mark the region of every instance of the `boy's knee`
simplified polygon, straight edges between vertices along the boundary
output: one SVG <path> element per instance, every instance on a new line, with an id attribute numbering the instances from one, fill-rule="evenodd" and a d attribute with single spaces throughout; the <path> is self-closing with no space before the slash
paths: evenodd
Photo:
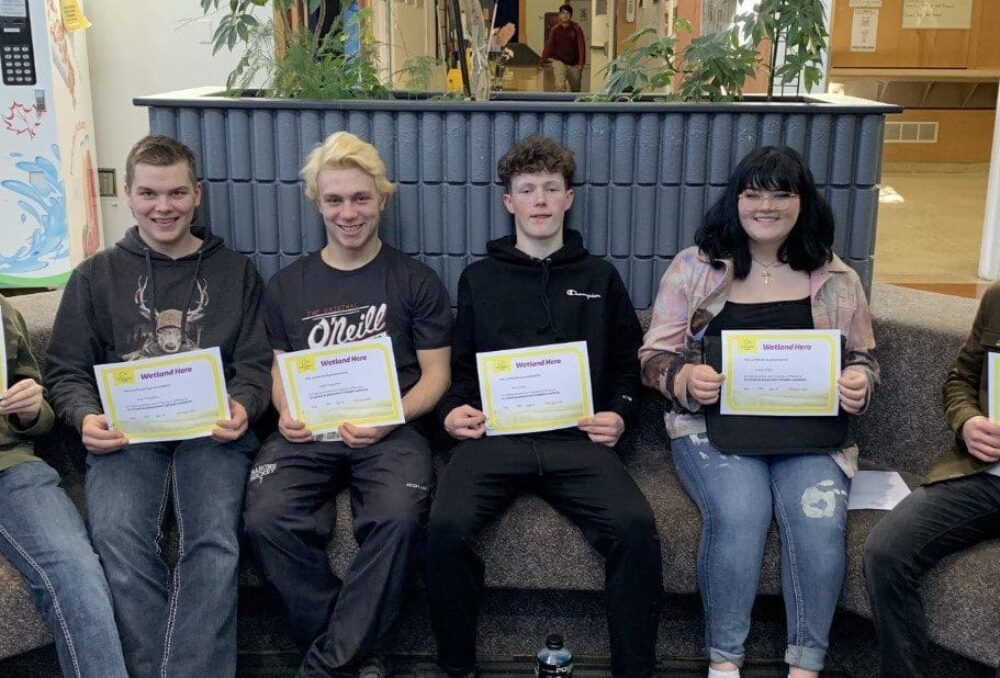
<path id="1" fill-rule="evenodd" d="M 98 511 L 89 506 L 89 532 L 91 541 L 96 549 L 100 552 L 108 548 L 116 548 L 131 538 L 137 533 L 127 519 L 127 515 L 122 512 L 106 511 Z"/>
<path id="2" fill-rule="evenodd" d="M 281 505 L 268 497 L 253 493 L 248 493 L 246 504 L 243 515 L 244 529 L 247 534 L 252 540 L 265 539 L 281 530 L 280 520 L 284 512 Z"/>
<path id="3" fill-rule="evenodd" d="M 475 537 L 471 517 L 453 512 L 432 511 L 427 528 L 427 537 L 428 549 L 433 550 L 439 549 L 445 550 L 454 548 Z"/>
<path id="4" fill-rule="evenodd" d="M 376 516 L 371 519 L 379 531 L 392 535 L 401 540 L 407 540 L 418 534 L 427 527 L 426 512 L 421 510 L 420 507 L 401 502 L 386 507 Z"/>
<path id="5" fill-rule="evenodd" d="M 870 585 L 886 580 L 896 578 L 904 572 L 904 558 L 898 547 L 892 543 L 886 530 L 879 530 L 879 525 L 866 538 L 863 550 L 863 572 L 866 580 Z"/>
<path id="6" fill-rule="evenodd" d="M 655 520 L 648 506 L 636 505 L 620 511 L 615 515 L 612 526 L 615 539 L 618 543 L 631 547 L 637 547 L 646 546 L 658 540 Z"/>

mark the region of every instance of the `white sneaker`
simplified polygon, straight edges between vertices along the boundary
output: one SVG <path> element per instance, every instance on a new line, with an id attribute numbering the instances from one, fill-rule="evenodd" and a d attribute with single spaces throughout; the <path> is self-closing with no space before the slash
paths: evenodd
<path id="1" fill-rule="evenodd" d="M 390 678 L 391 674 L 389 665 L 385 658 L 379 655 L 375 655 L 366 660 L 363 665 L 358 669 L 357 678 Z"/>

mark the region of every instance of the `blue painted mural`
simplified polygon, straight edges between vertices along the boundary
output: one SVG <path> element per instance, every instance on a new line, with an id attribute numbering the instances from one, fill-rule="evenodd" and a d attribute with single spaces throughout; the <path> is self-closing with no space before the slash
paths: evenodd
<path id="1" fill-rule="evenodd" d="M 53 144 L 51 148 L 54 161 L 39 155 L 34 160 L 24 159 L 20 153 L 11 153 L 15 167 L 27 174 L 27 180 L 7 179 L 0 181 L 0 186 L 21 196 L 17 203 L 21 210 L 20 221 L 22 227 L 27 225 L 30 230 L 25 244 L 8 256 L 0 254 L 0 274 L 15 275 L 44 270 L 56 263 L 63 270 L 69 255 L 69 245 L 65 187 L 59 176 L 58 168 L 60 157 L 58 146 Z"/>

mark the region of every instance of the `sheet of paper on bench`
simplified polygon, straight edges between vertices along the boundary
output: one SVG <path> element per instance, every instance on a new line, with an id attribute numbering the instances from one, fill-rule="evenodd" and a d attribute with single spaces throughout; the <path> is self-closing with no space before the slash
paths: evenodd
<path id="1" fill-rule="evenodd" d="M 874 471 L 858 471 L 852 480 L 848 506 L 848 510 L 863 509 L 891 510 L 911 492 L 898 472 Z"/>

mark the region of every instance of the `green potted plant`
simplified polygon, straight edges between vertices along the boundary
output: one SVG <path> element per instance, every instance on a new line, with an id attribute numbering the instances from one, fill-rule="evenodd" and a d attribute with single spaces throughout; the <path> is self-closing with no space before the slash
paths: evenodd
<path id="1" fill-rule="evenodd" d="M 761 0 L 754 12 L 737 15 L 731 28 L 695 37 L 681 51 L 677 50 L 677 34 L 693 32 L 692 24 L 685 18 L 675 19 L 673 35 L 657 38 L 655 27 L 642 28 L 625 40 L 630 46 L 608 64 L 607 77 L 603 86 L 586 99 L 592 101 L 634 101 L 641 98 L 689 102 L 742 100 L 746 81 L 760 71 L 766 73 L 767 101 L 773 100 L 776 85 L 796 84 L 796 95 L 802 87 L 808 93 L 822 81 L 822 55 L 826 51 L 828 34 L 825 27 L 824 10 L 820 0 Z M 674 84 L 678 85 L 670 93 L 650 94 Z"/>
<path id="2" fill-rule="evenodd" d="M 276 33 L 285 57 L 263 89 L 229 97 L 222 86 L 137 98 L 135 103 L 149 108 L 151 130 L 178 137 L 197 150 L 206 194 L 201 217 L 238 249 L 253 256 L 265 277 L 323 242 L 323 223 L 302 196 L 297 176 L 305 155 L 330 132 L 345 128 L 375 143 L 399 187 L 382 222 L 387 240 L 435 267 L 454 293 L 459 273 L 470 260 L 485 253 L 485 241 L 510 230 L 494 169 L 497 159 L 514 140 L 532 132 L 554 136 L 574 151 L 577 159 L 576 202 L 568 224 L 582 231 L 590 251 L 608 257 L 620 269 L 638 308 L 651 304 L 659 279 L 674 253 L 690 243 L 708 205 L 719 194 L 734 163 L 755 146 L 785 143 L 802 151 L 837 215 L 837 252 L 870 282 L 880 173 L 884 116 L 898 108 L 851 98 L 825 95 L 749 96 L 729 81 L 760 60 L 743 42 L 791 45 L 790 56 L 773 68 L 773 82 L 799 80 L 806 89 L 819 78 L 818 55 L 825 40 L 820 0 L 762 0 L 757 18 L 722 36 L 697 38 L 678 55 L 672 38 L 641 38 L 609 66 L 612 88 L 583 102 L 562 94 L 486 92 L 486 100 L 446 100 L 431 93 L 391 92 L 377 79 L 376 48 L 362 14 L 320 37 L 284 24 L 284 12 L 299 0 L 230 0 L 215 37 L 218 47 L 248 47 L 243 73 L 273 51 L 266 32 Z M 270 28 L 250 11 L 256 8 L 277 10 L 277 23 Z M 201 0 L 206 10 L 226 5 L 218 0 Z M 305 5 L 321 13 L 321 0 L 306 0 Z M 451 0 L 474 10 L 479 0 Z M 230 88 L 243 89 L 246 81 L 230 78 Z M 669 83 L 677 85 L 674 93 L 657 92 Z"/>

